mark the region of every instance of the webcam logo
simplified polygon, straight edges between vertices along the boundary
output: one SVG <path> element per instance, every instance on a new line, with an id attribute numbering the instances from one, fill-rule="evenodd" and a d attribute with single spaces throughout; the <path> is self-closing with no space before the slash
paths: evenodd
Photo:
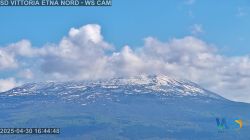
<path id="1" fill-rule="evenodd" d="M 232 119 L 220 118 L 216 118 L 216 121 L 217 127 L 219 130 L 234 129 L 239 129 L 243 128 L 243 123 L 242 119 Z"/>

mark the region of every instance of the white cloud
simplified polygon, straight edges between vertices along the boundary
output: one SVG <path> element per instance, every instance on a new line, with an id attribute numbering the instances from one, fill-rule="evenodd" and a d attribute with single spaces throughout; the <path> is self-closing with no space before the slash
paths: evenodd
<path id="1" fill-rule="evenodd" d="M 233 100 L 244 101 L 250 101 L 250 97 L 248 94 L 249 88 L 248 84 L 250 81 L 250 56 L 232 57 L 228 57 L 221 55 L 217 53 L 215 47 L 204 42 L 194 37 L 185 37 L 181 39 L 173 39 L 167 42 L 162 42 L 155 39 L 151 38 L 146 39 L 145 45 L 142 50 L 141 54 L 137 55 L 145 56 L 141 58 L 143 59 L 145 64 L 151 64 L 148 66 L 149 70 L 166 74 L 170 74 L 176 77 L 190 80 L 200 84 L 205 87 L 213 91 L 215 91 L 228 98 Z"/>
<path id="2" fill-rule="evenodd" d="M 51 74 L 51 76 L 55 76 L 58 78 L 62 78 L 78 80 L 85 79 L 96 79 L 101 78 L 108 77 L 113 74 L 109 72 L 107 63 L 108 61 L 108 57 L 106 54 L 106 52 L 111 50 L 114 47 L 103 40 L 103 36 L 101 34 L 101 27 L 95 24 L 91 24 L 82 27 L 78 29 L 74 28 L 71 29 L 68 36 L 64 37 L 58 45 L 45 48 L 46 52 L 40 57 L 43 59 L 43 63 L 41 65 L 42 71 L 47 74 Z"/>
<path id="3" fill-rule="evenodd" d="M 18 73 L 18 75 L 20 78 L 29 79 L 33 79 L 34 77 L 33 73 L 30 69 L 26 69 L 21 71 Z"/>
<path id="4" fill-rule="evenodd" d="M 16 59 L 15 61 L 14 55 L 10 54 L 5 51 L 1 49 L 0 50 L 0 70 L 4 70 L 14 68 L 18 67 L 17 66 Z"/>
<path id="5" fill-rule="evenodd" d="M 136 48 L 128 46 L 123 47 L 120 51 L 114 51 L 114 47 L 105 41 L 101 33 L 101 26 L 94 24 L 90 24 L 82 27 L 70 29 L 69 33 L 57 44 L 51 44 L 38 48 L 33 47 L 29 41 L 25 40 L 12 44 L 1 49 L 6 59 L 0 58 L 0 66 L 8 67 L 7 63 L 16 64 L 15 58 L 18 58 L 19 66 L 17 69 L 19 78 L 42 81 L 40 80 L 75 80 L 98 79 L 102 79 L 121 76 L 130 76 L 142 74 L 167 74 L 178 78 L 187 79 L 195 82 L 230 99 L 234 100 L 250 102 L 250 96 L 248 95 L 250 79 L 250 56 L 229 57 L 221 55 L 217 52 L 216 47 L 201 40 L 195 37 L 189 36 L 177 39 L 175 38 L 164 42 L 152 37 L 145 38 L 145 44 L 141 47 Z M 10 85 L 16 82 L 12 79 L 8 79 L 5 85 Z"/>
<path id="6" fill-rule="evenodd" d="M 120 51 L 122 52 L 115 53 L 109 58 L 110 62 L 107 62 L 112 65 L 110 66 L 112 67 L 108 68 L 112 70 L 114 75 L 117 76 L 131 76 L 141 74 L 144 70 L 145 64 L 143 60 L 128 46 L 126 46 Z"/>
<path id="7" fill-rule="evenodd" d="M 31 42 L 27 40 L 21 40 L 21 41 L 9 45 L 6 50 L 10 53 L 14 53 L 22 56 L 33 56 L 34 54 L 34 50 L 32 48 Z"/>
<path id="8" fill-rule="evenodd" d="M 0 92 L 3 92 L 11 89 L 15 87 L 17 84 L 14 78 L 10 78 L 6 79 L 0 79 Z"/>
<path id="9" fill-rule="evenodd" d="M 90 24 L 85 26 L 84 26 L 78 29 L 74 28 L 71 28 L 69 32 L 69 36 L 71 39 L 84 44 L 90 41 L 94 43 L 98 43 L 102 41 L 103 39 L 102 35 L 101 34 L 101 27 L 98 25 L 94 24 Z"/>

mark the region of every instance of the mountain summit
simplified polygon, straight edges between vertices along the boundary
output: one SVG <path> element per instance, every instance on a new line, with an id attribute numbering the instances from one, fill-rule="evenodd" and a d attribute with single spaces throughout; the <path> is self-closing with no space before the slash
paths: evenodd
<path id="1" fill-rule="evenodd" d="M 22 86 L 13 89 L 9 91 L 2 94 L 3 95 L 13 96 L 44 95 L 48 95 L 46 96 L 52 95 L 66 99 L 77 98 L 75 99 L 85 98 L 89 97 L 85 95 L 91 95 L 96 94 L 105 95 L 106 97 L 110 96 L 114 96 L 119 93 L 126 94 L 154 94 L 159 96 L 186 97 L 184 96 L 194 97 L 204 97 L 211 98 L 219 100 L 225 100 L 224 98 L 203 88 L 196 84 L 192 82 L 183 80 L 177 80 L 168 76 L 164 75 L 142 75 L 134 77 L 126 78 L 115 78 L 106 80 L 92 81 L 70 82 L 52 82 L 36 83 L 26 84 Z"/>

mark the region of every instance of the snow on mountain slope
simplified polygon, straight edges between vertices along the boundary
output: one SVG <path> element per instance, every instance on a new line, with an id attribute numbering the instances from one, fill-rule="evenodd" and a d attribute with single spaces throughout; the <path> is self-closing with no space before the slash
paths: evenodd
<path id="1" fill-rule="evenodd" d="M 193 97 L 204 97 L 222 100 L 225 100 L 222 97 L 209 91 L 204 89 L 196 84 L 188 81 L 182 80 L 178 80 L 169 77 L 165 75 L 142 75 L 137 77 L 125 78 L 115 78 L 107 80 L 93 81 L 71 82 L 52 82 L 36 83 L 26 84 L 22 86 L 13 89 L 9 91 L 2 94 L 2 95 L 13 96 L 25 96 L 38 95 L 42 96 L 51 95 L 56 96 L 63 99 L 70 100 L 74 100 L 78 99 L 84 102 L 83 100 L 87 100 L 94 99 L 99 97 L 112 98 L 110 99 L 117 97 L 118 93 L 131 94 L 153 94 L 165 97 L 169 96 L 174 97 L 186 97 L 184 96 Z"/>

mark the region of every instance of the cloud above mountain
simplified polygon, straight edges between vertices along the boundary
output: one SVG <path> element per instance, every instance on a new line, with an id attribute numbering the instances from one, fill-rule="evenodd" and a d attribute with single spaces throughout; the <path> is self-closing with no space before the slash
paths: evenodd
<path id="1" fill-rule="evenodd" d="M 6 79 L 0 79 L 0 91 L 5 91 L 13 88 L 17 86 L 18 85 L 14 78 L 10 78 Z"/>
<path id="2" fill-rule="evenodd" d="M 177 78 L 191 80 L 211 90 L 219 93 L 223 96 L 233 100 L 244 101 L 250 102 L 250 97 L 248 93 L 250 89 L 248 83 L 250 83 L 250 57 L 246 56 L 230 57 L 219 54 L 215 46 L 192 36 L 188 36 L 181 38 L 173 38 L 167 41 L 161 41 L 156 38 L 150 37 L 145 38 L 144 45 L 140 47 L 135 47 L 125 46 L 120 50 L 116 50 L 116 47 L 105 40 L 101 32 L 101 26 L 96 24 L 91 24 L 78 28 L 71 28 L 68 35 L 64 36 L 59 43 L 53 44 L 47 44 L 41 47 L 34 47 L 29 40 L 24 40 L 4 46 L 0 48 L 0 73 L 8 73 L 5 71 L 12 70 L 11 78 L 2 78 L 0 90 L 3 91 L 13 87 L 17 81 L 20 83 L 35 81 L 42 81 L 53 80 L 57 81 L 78 80 L 86 80 L 101 79 L 124 76 L 133 76 L 143 74 L 164 74 L 173 76 Z"/>

